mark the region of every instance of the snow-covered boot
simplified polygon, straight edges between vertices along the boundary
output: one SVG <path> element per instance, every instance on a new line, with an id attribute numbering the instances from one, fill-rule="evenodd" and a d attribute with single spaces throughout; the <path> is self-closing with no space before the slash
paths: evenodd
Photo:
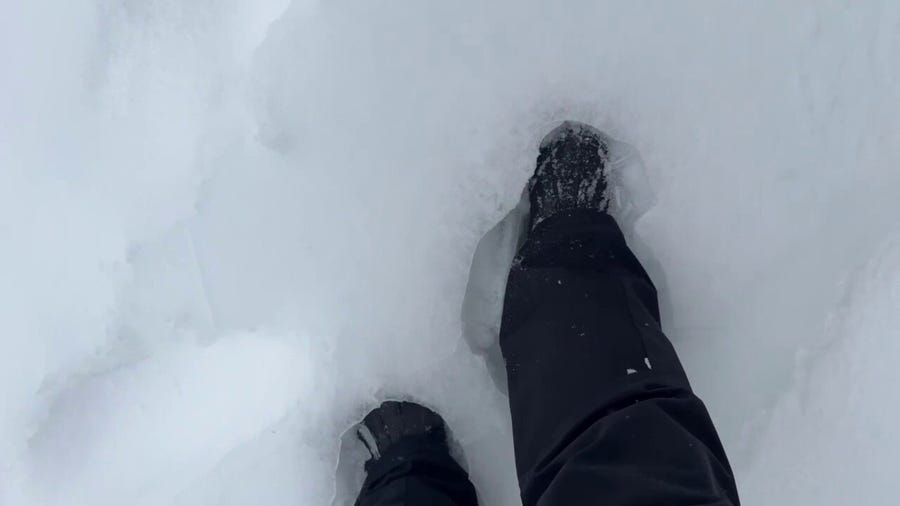
<path id="1" fill-rule="evenodd" d="M 547 218 L 561 211 L 581 209 L 594 209 L 605 212 L 609 205 L 609 198 L 607 193 L 609 150 L 603 139 L 603 135 L 596 129 L 586 124 L 570 121 L 566 121 L 545 136 L 540 146 L 540 152 L 535 173 L 529 183 L 529 189 L 531 205 L 531 229 Z"/>

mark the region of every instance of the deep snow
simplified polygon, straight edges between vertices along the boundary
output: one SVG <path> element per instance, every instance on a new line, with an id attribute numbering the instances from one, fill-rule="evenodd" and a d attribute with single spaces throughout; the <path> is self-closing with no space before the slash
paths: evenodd
<path id="1" fill-rule="evenodd" d="M 473 253 L 481 237 L 515 206 L 533 166 L 540 137 L 564 118 L 590 122 L 640 151 L 655 203 L 628 231 L 661 290 L 666 328 L 720 429 L 747 505 L 887 504 L 892 501 L 900 412 L 893 400 L 900 335 L 900 4 L 886 0 L 619 2 L 344 0 L 89 0 L 8 2 L 0 6 L 0 319 L 0 504 L 330 504 L 338 482 L 339 500 L 351 494 L 353 449 L 345 447 L 337 473 L 341 436 L 367 409 L 386 396 L 411 395 L 441 409 L 461 446 L 484 504 L 517 503 L 506 401 L 482 360 L 463 340 L 460 315 Z"/>

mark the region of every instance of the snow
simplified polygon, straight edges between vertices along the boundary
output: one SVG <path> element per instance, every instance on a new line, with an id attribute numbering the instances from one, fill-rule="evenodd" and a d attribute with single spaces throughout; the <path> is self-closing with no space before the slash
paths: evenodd
<path id="1" fill-rule="evenodd" d="M 845 294 L 827 326 L 824 339 L 804 357 L 805 366 L 797 369 L 796 387 L 786 393 L 775 407 L 756 451 L 772 462 L 792 462 L 795 472 L 787 474 L 763 465 L 756 466 L 746 476 L 747 489 L 760 491 L 759 503 L 884 504 L 892 502 L 893 495 L 889 485 L 894 479 L 894 468 L 888 457 L 900 451 L 900 444 L 894 436 L 897 418 L 896 407 L 889 399 L 893 398 L 896 373 L 895 360 L 900 350 L 900 236 L 895 234 L 874 252 L 865 264 L 847 278 Z"/>
<path id="2" fill-rule="evenodd" d="M 37 0 L 0 6 L 0 305 L 0 504 L 326 504 L 350 501 L 360 476 L 347 429 L 382 398 L 415 397 L 444 413 L 485 504 L 517 504 L 509 419 L 489 332 L 466 340 L 460 315 L 474 254 L 481 238 L 517 205 L 543 136 L 564 118 L 589 122 L 639 151 L 646 172 L 623 172 L 621 186 L 645 187 L 626 224 L 631 243 L 660 287 L 665 328 L 720 429 L 746 504 L 869 504 L 890 502 L 900 409 L 892 402 L 900 331 L 900 5 L 889 1 L 705 2 L 473 1 L 154 0 Z"/>

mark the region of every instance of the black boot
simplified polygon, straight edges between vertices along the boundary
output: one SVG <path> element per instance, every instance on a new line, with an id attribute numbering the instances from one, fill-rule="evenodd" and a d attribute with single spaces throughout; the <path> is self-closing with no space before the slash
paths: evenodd
<path id="1" fill-rule="evenodd" d="M 444 420 L 433 411 L 418 404 L 410 402 L 387 401 L 368 414 L 357 428 L 357 436 L 365 444 L 372 458 L 369 463 L 380 460 L 383 455 L 388 455 L 392 447 L 401 443 L 427 445 L 443 451 L 449 451 Z"/>
<path id="2" fill-rule="evenodd" d="M 529 183 L 529 189 L 531 204 L 531 229 L 549 217 L 561 211 L 569 211 L 579 209 L 594 209 L 605 212 L 609 206 L 607 169 L 609 156 L 609 151 L 601 133 L 591 126 L 576 122 L 566 121 L 547 135 L 541 143 L 536 171 Z"/>
<path id="3" fill-rule="evenodd" d="M 388 401 L 368 414 L 357 429 L 357 435 L 372 455 L 365 465 L 367 477 L 356 503 L 360 506 L 418 504 L 468 506 L 477 506 L 477 496 L 467 474 L 450 454 L 445 423 L 441 417 L 433 411 L 415 403 Z"/>

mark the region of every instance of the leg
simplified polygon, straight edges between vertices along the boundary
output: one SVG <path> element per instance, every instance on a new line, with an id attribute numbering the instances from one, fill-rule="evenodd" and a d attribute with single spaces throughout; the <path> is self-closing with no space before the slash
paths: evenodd
<path id="1" fill-rule="evenodd" d="M 372 459 L 366 463 L 367 477 L 356 502 L 358 506 L 432 505 L 439 506 L 477 506 L 476 492 L 466 473 L 449 453 L 443 419 L 431 411 L 413 403 L 387 402 L 368 415 L 359 429 L 360 438 L 372 454 Z"/>
<path id="2" fill-rule="evenodd" d="M 518 475 L 524 506 L 596 504 L 635 505 L 738 505 L 739 500 L 729 463 L 704 405 L 693 393 L 673 347 L 660 329 L 656 293 L 652 282 L 629 249 L 615 221 L 601 208 L 568 208 L 538 217 L 511 270 L 507 287 L 500 339 L 507 369 Z"/>

